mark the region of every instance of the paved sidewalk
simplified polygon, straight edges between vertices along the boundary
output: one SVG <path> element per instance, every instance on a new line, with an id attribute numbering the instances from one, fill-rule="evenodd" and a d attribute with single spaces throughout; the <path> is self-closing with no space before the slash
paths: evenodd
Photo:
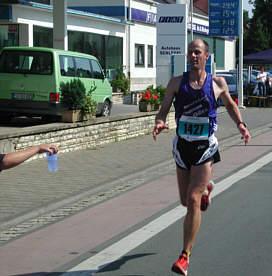
<path id="1" fill-rule="evenodd" d="M 155 143 L 151 135 L 111 144 L 95 150 L 85 150 L 69 153 L 59 154 L 59 172 L 48 172 L 46 160 L 37 160 L 24 163 L 16 168 L 1 172 L 0 215 L 0 243 L 26 231 L 55 221 L 98 202 L 107 199 L 127 190 L 142 184 L 153 178 L 159 177 L 167 173 L 176 173 L 171 153 L 171 142 L 175 132 L 171 130 L 160 134 Z M 247 109 L 242 111 L 243 117 L 250 127 L 253 136 L 271 130 L 272 109 L 257 109 Z M 240 137 L 234 124 L 225 113 L 220 113 L 219 118 L 219 128 L 217 135 L 221 143 L 220 149 L 240 142 Z M 26 222 L 15 229 L 9 227 Z M 9 228 L 9 231 L 2 231 Z M 39 218 L 30 220 L 35 217 Z"/>

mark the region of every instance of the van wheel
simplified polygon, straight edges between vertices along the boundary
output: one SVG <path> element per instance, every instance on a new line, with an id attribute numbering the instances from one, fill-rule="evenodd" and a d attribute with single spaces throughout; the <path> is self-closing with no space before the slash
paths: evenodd
<path id="1" fill-rule="evenodd" d="M 103 107 L 101 115 L 106 117 L 109 116 L 110 116 L 111 110 L 111 105 L 109 101 L 107 100 L 106 100 L 103 105 Z"/>

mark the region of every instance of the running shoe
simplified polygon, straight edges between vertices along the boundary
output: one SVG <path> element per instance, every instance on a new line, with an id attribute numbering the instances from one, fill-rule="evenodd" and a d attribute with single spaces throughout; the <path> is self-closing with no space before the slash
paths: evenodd
<path id="1" fill-rule="evenodd" d="M 181 254 L 176 262 L 174 263 L 172 267 L 172 271 L 178 274 L 185 275 L 187 275 L 189 262 L 189 256 L 188 258 L 185 254 Z"/>
<path id="2" fill-rule="evenodd" d="M 207 189 L 201 199 L 201 211 L 206 211 L 211 202 L 210 194 L 212 191 L 214 187 L 214 183 L 211 179 L 208 184 Z"/>

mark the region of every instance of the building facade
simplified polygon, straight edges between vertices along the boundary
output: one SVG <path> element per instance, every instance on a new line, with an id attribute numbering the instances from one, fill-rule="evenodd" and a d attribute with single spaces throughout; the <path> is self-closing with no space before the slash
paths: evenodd
<path id="1" fill-rule="evenodd" d="M 126 75 L 130 78 L 132 91 L 145 89 L 149 85 L 156 85 L 156 45 L 157 41 L 156 22 L 157 4 L 171 3 L 171 1 L 135 0 L 109 0 L 105 1 L 89 0 L 67 0 L 67 11 L 66 15 L 67 21 L 68 50 L 91 54 L 97 57 L 105 71 L 109 73 L 110 78 L 114 76 L 116 69 L 122 67 Z M 32 1 L 18 0 L 7 1 L 3 0 L 0 5 L 0 49 L 6 46 L 31 46 L 54 47 L 53 30 L 54 21 L 53 16 L 53 0 Z M 227 70 L 235 68 L 235 39 L 229 38 L 209 37 L 208 11 L 204 9 L 208 1 L 201 0 L 194 3 L 193 18 L 193 38 L 199 37 L 205 39 L 209 44 L 218 70 Z M 191 37 L 190 34 L 191 24 L 188 19 L 188 41 Z"/>

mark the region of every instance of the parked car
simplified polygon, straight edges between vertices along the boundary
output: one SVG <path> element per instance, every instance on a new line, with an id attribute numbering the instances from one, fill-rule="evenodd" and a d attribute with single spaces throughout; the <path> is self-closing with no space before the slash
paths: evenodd
<path id="1" fill-rule="evenodd" d="M 112 104 L 112 88 L 105 76 L 98 60 L 93 56 L 81 53 L 56 49 L 37 47 L 7 47 L 2 50 L 0 57 L 0 71 L 1 75 L 0 82 L 0 116 L 8 119 L 17 116 L 26 116 L 30 117 L 41 116 L 45 118 L 53 118 L 60 117 L 65 109 L 67 109 L 61 100 L 60 84 L 68 82 L 72 80 L 79 79 L 83 82 L 87 92 L 92 91 L 92 97 L 98 104 L 97 115 L 109 116 Z"/>
<path id="2" fill-rule="evenodd" d="M 251 71 L 250 80 L 248 77 L 248 71 L 247 69 L 243 69 L 243 91 L 244 105 L 247 105 L 247 100 L 248 96 L 253 95 L 253 92 L 255 88 L 257 85 L 257 79 L 256 81 L 257 74 L 260 72 L 257 70 L 253 70 Z M 236 75 L 235 76 L 237 79 L 237 70 L 231 70 L 229 71 Z"/>
<path id="3" fill-rule="evenodd" d="M 219 76 L 224 77 L 228 86 L 229 92 L 233 100 L 237 102 L 238 98 L 237 84 L 236 75 L 234 73 L 228 72 L 217 72 L 216 75 Z M 224 105 L 221 99 L 220 98 L 217 100 L 217 104 L 220 106 L 222 106 Z"/>

